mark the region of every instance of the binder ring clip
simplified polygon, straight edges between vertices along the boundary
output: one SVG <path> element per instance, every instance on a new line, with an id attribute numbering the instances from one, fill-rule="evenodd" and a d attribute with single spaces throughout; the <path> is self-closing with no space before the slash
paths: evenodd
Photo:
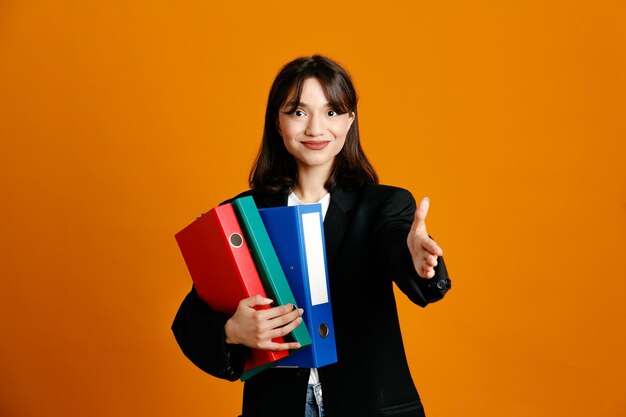
<path id="1" fill-rule="evenodd" d="M 236 248 L 237 248 L 241 247 L 243 243 L 243 239 L 241 235 L 237 233 L 232 233 L 229 237 L 229 241 L 232 246 Z"/>
<path id="2" fill-rule="evenodd" d="M 319 333 L 322 338 L 326 338 L 329 334 L 329 329 L 327 324 L 326 323 L 322 323 L 319 327 Z"/>

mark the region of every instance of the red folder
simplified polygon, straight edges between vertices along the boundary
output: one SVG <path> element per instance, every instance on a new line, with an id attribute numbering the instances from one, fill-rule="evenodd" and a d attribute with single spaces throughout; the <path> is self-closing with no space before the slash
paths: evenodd
<path id="1" fill-rule="evenodd" d="M 179 232 L 175 236 L 199 296 L 214 310 L 227 314 L 234 314 L 240 300 L 257 294 L 267 297 L 262 283 L 231 204 L 225 204 L 211 210 Z M 251 348 L 251 354 L 247 359 L 245 371 L 288 356 L 288 351 L 270 351 Z M 275 343 L 283 343 L 283 338 L 274 338 Z M 260 306 L 256 309 L 266 309 L 270 306 Z"/>

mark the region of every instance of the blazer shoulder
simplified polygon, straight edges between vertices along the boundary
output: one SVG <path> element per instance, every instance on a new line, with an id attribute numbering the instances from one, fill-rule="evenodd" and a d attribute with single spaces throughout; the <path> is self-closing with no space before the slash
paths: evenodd
<path id="1" fill-rule="evenodd" d="M 410 205 L 415 204 L 415 200 L 411 192 L 404 188 L 382 184 L 368 184 L 361 188 L 361 196 L 368 199 L 381 200 L 385 201 L 390 200 L 394 200 L 405 203 Z"/>
<path id="2" fill-rule="evenodd" d="M 254 190 L 250 189 L 245 191 L 241 192 L 233 197 L 229 198 L 218 205 L 222 205 L 230 203 L 234 200 L 238 198 L 249 196 L 253 196 L 254 199 L 255 194 Z"/>
<path id="3" fill-rule="evenodd" d="M 231 203 L 234 199 L 250 196 L 254 199 L 255 204 L 260 208 L 279 206 L 286 205 L 287 203 L 287 194 L 268 194 L 262 193 L 253 189 L 250 189 L 240 193 L 233 197 L 221 203 L 220 205 Z"/>
<path id="4" fill-rule="evenodd" d="M 407 189 L 400 187 L 384 184 L 366 184 L 361 187 L 361 191 L 371 193 L 390 194 L 398 193 L 403 194 L 412 194 Z"/>

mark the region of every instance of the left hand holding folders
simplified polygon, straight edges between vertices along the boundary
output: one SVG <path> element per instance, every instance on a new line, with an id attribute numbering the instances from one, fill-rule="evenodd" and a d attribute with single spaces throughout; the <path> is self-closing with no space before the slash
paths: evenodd
<path id="1" fill-rule="evenodd" d="M 258 295 L 241 300 L 235 313 L 225 324 L 226 344 L 241 344 L 252 348 L 276 351 L 295 349 L 301 348 L 298 342 L 285 343 L 276 343 L 272 339 L 286 335 L 295 329 L 302 321 L 303 310 L 294 308 L 292 304 L 257 310 L 253 307 L 272 304 L 271 300 Z"/>
<path id="2" fill-rule="evenodd" d="M 443 255 L 442 249 L 428 235 L 425 222 L 429 207 L 429 198 L 425 197 L 419 204 L 416 209 L 414 221 L 407 238 L 407 242 L 416 271 L 420 277 L 430 279 L 436 274 L 434 269 L 437 265 L 437 257 Z"/>

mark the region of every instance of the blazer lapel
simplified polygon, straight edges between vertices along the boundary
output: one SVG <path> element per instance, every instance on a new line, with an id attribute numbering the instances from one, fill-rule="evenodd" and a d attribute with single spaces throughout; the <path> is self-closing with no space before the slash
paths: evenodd
<path id="1" fill-rule="evenodd" d="M 351 219 L 351 213 L 357 202 L 357 195 L 356 191 L 350 191 L 337 188 L 331 195 L 329 207 L 324 220 L 324 225 L 325 239 L 327 262 L 329 266 L 333 263 L 334 258 L 347 229 Z"/>

